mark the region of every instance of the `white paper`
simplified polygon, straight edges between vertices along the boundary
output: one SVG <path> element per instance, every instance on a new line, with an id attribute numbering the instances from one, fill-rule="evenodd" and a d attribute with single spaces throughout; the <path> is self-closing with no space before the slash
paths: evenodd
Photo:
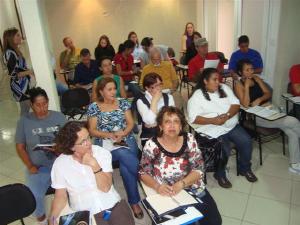
<path id="1" fill-rule="evenodd" d="M 269 109 L 265 107 L 259 106 L 256 106 L 252 107 L 246 110 L 248 112 L 264 118 L 266 118 L 274 116 L 276 114 L 278 114 L 278 112 L 274 110 Z"/>
<path id="2" fill-rule="evenodd" d="M 218 59 L 216 60 L 205 60 L 204 67 L 205 68 L 217 68 L 220 60 Z"/>
<path id="3" fill-rule="evenodd" d="M 146 198 L 148 202 L 156 212 L 160 215 L 167 212 L 177 208 L 181 206 L 196 204 L 198 203 L 193 197 L 184 190 L 182 190 L 176 195 L 171 197 L 165 196 L 159 195 L 161 194 L 152 195 Z"/>
<path id="4" fill-rule="evenodd" d="M 125 148 L 129 148 L 126 146 L 118 146 L 114 145 L 114 142 L 110 139 L 103 139 L 102 145 L 104 146 L 101 146 L 107 150 L 112 151 L 123 147 Z"/>
<path id="5" fill-rule="evenodd" d="M 290 100 L 295 103 L 300 103 L 300 96 L 295 96 L 297 97 L 291 97 Z"/>

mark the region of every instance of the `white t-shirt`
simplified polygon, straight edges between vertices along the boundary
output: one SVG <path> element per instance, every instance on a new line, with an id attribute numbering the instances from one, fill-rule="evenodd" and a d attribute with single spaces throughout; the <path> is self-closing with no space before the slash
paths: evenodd
<path id="1" fill-rule="evenodd" d="M 143 122 L 147 125 L 152 126 L 156 126 L 156 119 L 157 115 L 146 105 L 145 105 L 141 99 L 138 99 L 137 102 L 137 108 L 142 118 Z M 161 97 L 158 102 L 157 104 L 157 108 L 158 112 L 160 111 L 163 106 L 165 106 L 163 97 Z M 168 94 L 168 105 L 171 106 L 175 106 L 173 96 Z M 151 106 L 152 96 L 147 90 L 145 93 L 146 100 L 147 99 Z"/>
<path id="2" fill-rule="evenodd" d="M 201 116 L 203 117 L 210 118 L 215 117 L 222 114 L 227 113 L 231 105 L 240 105 L 239 101 L 230 88 L 230 87 L 224 84 L 220 84 L 225 93 L 226 93 L 227 97 L 223 98 L 219 97 L 218 91 L 211 93 L 208 92 L 211 100 L 209 101 L 205 98 L 201 90 L 196 90 L 191 98 L 189 99 L 187 108 L 188 112 L 189 122 L 193 123 L 197 116 Z M 200 125 L 196 128 L 196 132 L 205 134 L 212 137 L 212 138 L 216 138 L 227 133 L 231 130 L 237 125 L 238 121 L 238 114 L 229 119 L 222 125 L 215 125 L 211 124 L 205 125 Z"/>
<path id="3" fill-rule="evenodd" d="M 111 189 L 106 193 L 98 189 L 96 181 L 95 176 L 90 166 L 84 165 L 73 159 L 72 155 L 61 154 L 55 161 L 51 173 L 52 184 L 51 186 L 55 189 L 67 189 L 69 196 L 70 202 L 70 206 L 74 211 L 89 210 L 93 214 L 95 214 L 106 209 L 112 208 L 121 199 L 119 195 L 116 191 L 112 185 Z M 99 146 L 93 145 L 92 147 L 93 155 L 103 170 L 103 172 L 112 172 L 112 158 L 110 152 Z"/>

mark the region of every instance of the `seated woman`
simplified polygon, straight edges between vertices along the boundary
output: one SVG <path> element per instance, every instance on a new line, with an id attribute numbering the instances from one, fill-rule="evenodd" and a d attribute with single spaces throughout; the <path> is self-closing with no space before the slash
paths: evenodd
<path id="1" fill-rule="evenodd" d="M 54 143 L 55 134 L 57 133 L 60 127 L 64 125 L 66 121 L 65 117 L 62 113 L 48 110 L 48 106 L 49 100 L 45 90 L 38 87 L 29 90 L 31 106 L 33 112 L 25 115 L 21 117 L 17 124 L 15 140 L 16 142 L 16 149 L 18 154 L 26 168 L 26 184 L 32 192 L 36 201 L 36 208 L 33 214 L 37 219 L 39 224 L 45 224 L 47 223 L 45 211 L 44 197 L 51 183 L 50 174 L 51 168 L 56 157 L 56 156 L 53 152 L 52 148 L 41 147 L 37 147 L 38 144 L 48 144 L 50 145 Z"/>
<path id="2" fill-rule="evenodd" d="M 197 55 L 197 51 L 195 45 L 194 41 L 195 42 L 198 39 L 202 38 L 201 34 L 200 33 L 195 31 L 193 34 L 192 38 L 192 42 L 190 46 L 187 48 L 185 56 L 185 60 L 184 64 L 187 65 L 188 65 L 189 61 Z"/>
<path id="3" fill-rule="evenodd" d="M 56 138 L 56 151 L 62 154 L 55 160 L 51 173 L 52 185 L 55 190 L 55 194 L 51 210 L 49 221 L 51 225 L 57 224 L 57 220 L 62 210 L 69 200 L 71 209 L 75 211 L 81 211 L 85 210 L 90 211 L 90 216 L 94 215 L 97 224 L 109 224 L 113 225 L 122 224 L 134 225 L 134 221 L 130 209 L 125 201 L 121 199 L 119 195 L 114 188 L 112 182 L 112 172 L 113 172 L 110 152 L 98 146 L 92 145 L 86 123 L 77 121 L 73 121 L 67 123 L 59 132 Z M 110 217 L 107 221 L 102 217 L 106 211 L 111 211 Z"/>
<path id="4" fill-rule="evenodd" d="M 96 47 L 94 52 L 95 58 L 98 62 L 99 60 L 100 62 L 101 58 L 106 57 L 110 58 L 112 60 L 114 58 L 115 54 L 115 50 L 111 44 L 109 39 L 106 35 L 102 35 L 99 39 L 99 41 L 97 47 Z"/>
<path id="5" fill-rule="evenodd" d="M 252 141 L 250 137 L 247 133 L 238 123 L 239 101 L 235 96 L 232 90 L 226 84 L 220 84 L 218 79 L 219 75 L 218 71 L 213 68 L 208 68 L 203 70 L 192 96 L 188 102 L 188 114 L 190 123 L 200 125 L 194 130 L 199 134 L 198 136 L 202 140 L 197 142 L 200 144 L 208 139 L 213 139 L 217 142 L 222 142 L 222 152 L 226 157 L 229 157 L 231 151 L 230 142 L 233 142 L 239 152 L 238 169 L 240 175 L 245 176 L 249 182 L 254 182 L 258 180 L 251 170 Z M 218 181 L 219 185 L 224 188 L 230 188 L 232 185 L 226 176 L 224 166 L 217 169 L 214 176 Z"/>
<path id="6" fill-rule="evenodd" d="M 127 98 L 123 79 L 119 76 L 112 73 L 112 62 L 110 58 L 109 57 L 105 57 L 101 59 L 100 64 L 100 70 L 101 70 L 103 74 L 95 79 L 93 83 L 92 90 L 92 102 L 96 101 L 97 99 L 97 97 L 96 88 L 99 81 L 100 80 L 106 77 L 109 77 L 114 79 L 116 83 L 117 92 L 116 95 L 117 98 Z"/>
<path id="7" fill-rule="evenodd" d="M 152 137 L 156 136 L 156 126 L 157 128 L 156 119 L 157 115 L 160 110 L 163 106 L 175 106 L 173 96 L 168 94 L 162 93 L 162 78 L 158 74 L 154 73 L 149 73 L 144 77 L 143 84 L 143 88 L 146 90 L 143 96 L 137 100 L 137 108 L 140 118 L 142 125 L 142 131 L 140 136 L 141 140 L 142 146 L 144 146 L 147 140 Z"/>
<path id="8" fill-rule="evenodd" d="M 139 96 L 140 94 L 140 90 L 137 84 L 132 83 L 132 81 L 134 81 L 135 70 L 134 59 L 132 55 L 133 51 L 135 47 L 135 43 L 134 42 L 130 40 L 126 40 L 125 42 L 119 45 L 118 53 L 115 55 L 114 60 L 116 67 L 117 74 L 122 77 L 125 83 L 125 85 L 128 85 L 128 91 L 132 92 L 133 96 Z"/>
<path id="9" fill-rule="evenodd" d="M 184 116 L 179 109 L 171 106 L 167 108 L 167 106 L 162 108 L 157 117 L 158 135 L 147 141 L 143 151 L 142 158 L 140 164 L 140 179 L 148 186 L 160 194 L 169 196 L 175 195 L 184 189 L 189 189 L 200 197 L 204 204 L 199 204 L 195 206 L 205 217 L 199 221 L 199 225 L 219 225 L 223 223 L 215 201 L 205 187 L 203 180 L 203 162 L 201 152 L 197 145 L 196 141 L 192 134 L 183 132 L 183 129 L 186 123 Z"/>
<path id="10" fill-rule="evenodd" d="M 87 112 L 90 136 L 95 137 L 95 144 L 103 147 L 111 151 L 113 161 L 119 161 L 120 167 L 120 171 L 127 194 L 129 204 L 130 204 L 136 218 L 143 218 L 143 213 L 139 205 L 140 198 L 137 183 L 138 164 L 139 164 L 137 156 L 138 148 L 134 137 L 132 131 L 134 125 L 129 102 L 125 99 L 116 99 L 116 84 L 114 79 L 107 77 L 99 81 L 96 89 L 97 97 L 97 101 L 91 103 Z"/>
<path id="11" fill-rule="evenodd" d="M 240 81 L 236 81 L 235 86 L 235 92 L 241 103 L 244 107 L 248 107 L 252 106 L 261 105 L 268 102 L 271 99 L 272 95 L 269 89 L 260 77 L 252 73 L 254 72 L 252 64 L 249 60 L 245 59 L 238 62 L 237 67 L 237 72 L 241 77 Z M 296 173 L 300 173 L 300 145 L 299 141 L 300 135 L 300 123 L 295 117 L 289 116 L 276 120 L 272 121 L 265 120 L 258 117 L 256 118 L 256 122 L 258 126 L 270 128 L 280 128 L 288 137 L 288 141 L 290 160 L 290 166 L 289 171 Z"/>
<path id="12" fill-rule="evenodd" d="M 135 45 L 134 50 L 132 54 L 134 58 L 134 60 L 139 60 L 140 55 L 143 50 L 142 46 L 139 43 L 137 35 L 134 31 L 131 31 L 128 35 L 128 40 L 129 40 L 133 41 Z"/>

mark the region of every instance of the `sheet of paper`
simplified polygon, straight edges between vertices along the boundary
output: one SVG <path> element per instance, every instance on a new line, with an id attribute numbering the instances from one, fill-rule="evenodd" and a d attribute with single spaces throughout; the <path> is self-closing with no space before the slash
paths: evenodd
<path id="1" fill-rule="evenodd" d="M 146 198 L 146 199 L 153 209 L 160 215 L 177 208 L 183 206 L 191 205 L 193 204 L 197 204 L 198 202 L 189 194 L 184 190 L 182 190 L 176 195 L 171 197 L 165 196 L 159 195 L 161 194 L 152 195 Z"/>
<path id="2" fill-rule="evenodd" d="M 104 148 L 107 150 L 112 151 L 118 149 L 122 147 L 129 148 L 125 146 L 120 146 L 114 145 L 114 142 L 110 139 L 103 139 L 102 146 Z"/>
<path id="3" fill-rule="evenodd" d="M 205 60 L 204 67 L 205 68 L 217 68 L 218 65 L 220 60 L 218 59 L 216 60 Z"/>
<path id="4" fill-rule="evenodd" d="M 292 97 L 289 99 L 295 103 L 300 103 L 300 96 L 296 96 L 298 97 Z"/>

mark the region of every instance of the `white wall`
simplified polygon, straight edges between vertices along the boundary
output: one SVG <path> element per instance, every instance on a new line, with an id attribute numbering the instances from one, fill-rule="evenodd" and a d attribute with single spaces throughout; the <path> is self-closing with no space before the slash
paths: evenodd
<path id="1" fill-rule="evenodd" d="M 289 70 L 292 65 L 300 63 L 300 46 L 299 42 L 300 38 L 300 31 L 299 27 L 300 17 L 300 1 L 296 0 L 283 0 L 281 6 L 281 11 L 279 31 L 278 39 L 278 43 L 274 74 L 274 78 L 277 82 L 274 82 L 274 87 L 273 100 L 278 104 L 284 105 L 280 94 L 286 92 L 287 88 L 287 84 L 289 80 L 288 76 Z"/>
<path id="2" fill-rule="evenodd" d="M 224 53 L 227 59 L 228 58 L 229 59 L 234 49 L 234 39 L 235 41 L 234 34 L 234 14 L 235 0 L 220 0 L 222 1 L 218 1 L 217 12 L 218 13 L 217 20 L 217 50 Z"/>
<path id="3" fill-rule="evenodd" d="M 81 47 L 87 47 L 93 52 L 98 42 L 99 37 L 103 34 L 108 35 L 116 51 L 120 43 L 127 39 L 128 33 L 133 30 L 137 33 L 140 41 L 146 36 L 153 36 L 155 44 L 165 44 L 174 48 L 178 57 L 180 42 L 186 22 L 190 21 L 195 23 L 197 28 L 197 21 L 196 12 L 200 10 L 201 4 L 197 3 L 198 0 L 127 0 L 116 1 L 118 0 L 45 0 L 45 9 L 47 16 L 51 38 L 53 42 L 53 48 L 57 57 L 63 48 L 62 39 L 66 36 L 71 36 L 74 40 L 76 46 Z"/>

